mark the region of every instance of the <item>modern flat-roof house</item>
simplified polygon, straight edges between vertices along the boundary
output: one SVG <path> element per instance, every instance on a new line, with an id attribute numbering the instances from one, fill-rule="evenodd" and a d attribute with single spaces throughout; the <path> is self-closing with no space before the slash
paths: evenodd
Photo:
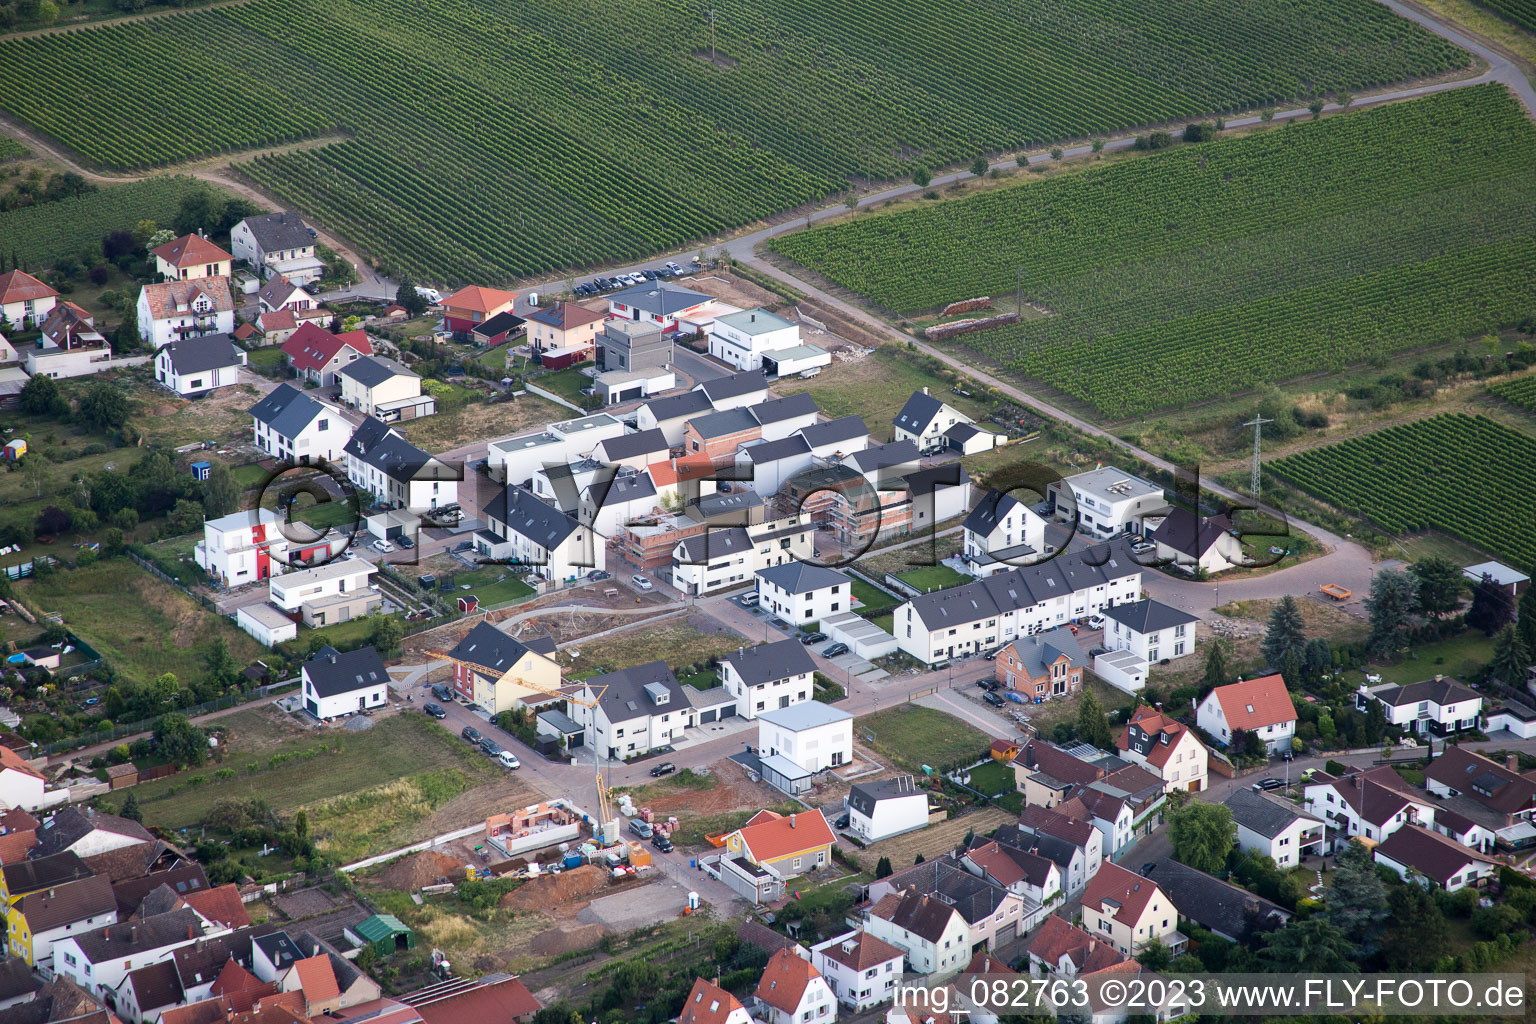
<path id="1" fill-rule="evenodd" d="M 231 277 L 233 256 L 200 234 L 188 234 L 164 244 L 152 250 L 157 272 L 165 280 L 190 280 L 215 277 Z"/>
<path id="2" fill-rule="evenodd" d="M 720 659 L 721 682 L 736 699 L 737 715 L 750 720 L 766 710 L 784 709 L 812 699 L 815 664 L 804 645 L 793 637 L 741 650 Z"/>
<path id="3" fill-rule="evenodd" d="M 601 441 L 623 435 L 626 431 L 622 421 L 606 413 L 595 414 L 550 424 L 543 431 L 491 441 L 488 446 L 486 467 L 493 479 L 513 485 L 526 485 L 540 469 L 576 463 L 592 453 Z"/>
<path id="4" fill-rule="evenodd" d="M 494 714 L 513 709 L 525 703 L 543 703 L 559 688 L 561 677 L 560 667 L 553 657 L 553 649 L 541 650 L 515 639 L 488 622 L 481 621 L 449 652 L 454 661 L 453 689 L 460 698 L 488 709 Z"/>
<path id="5" fill-rule="evenodd" d="M 1303 857 L 1321 854 L 1327 848 L 1326 825 L 1321 819 L 1297 810 L 1293 805 L 1282 804 L 1250 789 L 1238 789 L 1224 800 L 1236 825 L 1238 848 L 1246 852 L 1253 851 L 1271 858 L 1282 869 L 1298 867 Z"/>
<path id="6" fill-rule="evenodd" d="M 1136 708 L 1126 726 L 1117 736 L 1116 746 L 1120 756 L 1143 766 L 1163 779 L 1165 789 L 1198 792 L 1207 787 L 1209 751 L 1189 727 L 1157 710 L 1142 704 Z"/>
<path id="7" fill-rule="evenodd" d="M 1146 537 L 1155 544 L 1156 558 L 1193 570 L 1197 568 L 1213 574 L 1248 563 L 1230 517 L 1225 514 L 1210 516 L 1198 516 L 1187 509 L 1174 508 Z"/>
<path id="8" fill-rule="evenodd" d="M 1272 674 L 1216 688 L 1200 702 L 1197 711 L 1197 724 L 1221 743 L 1230 744 L 1236 731 L 1243 730 L 1257 734 L 1270 754 L 1290 750 L 1295 731 L 1297 716 L 1292 700 L 1280 674 Z"/>
<path id="9" fill-rule="evenodd" d="M 312 284 L 324 275 L 324 263 L 317 257 L 315 235 L 295 212 L 280 211 L 248 218 L 235 225 L 231 232 L 231 247 L 235 257 L 248 263 L 265 278 L 281 275 L 298 285 Z"/>
<path id="10" fill-rule="evenodd" d="M 1041 703 L 1048 699 L 1075 695 L 1081 691 L 1083 672 L 1088 659 L 1068 628 L 1058 627 L 1041 633 L 1016 639 L 1003 647 L 995 658 L 994 678 L 1005 687 L 1022 695 L 1026 702 Z"/>
<path id="11" fill-rule="evenodd" d="M 341 387 L 340 398 L 342 404 L 355 409 L 364 415 L 376 417 L 385 422 L 401 421 L 436 413 L 436 398 L 422 393 L 420 376 L 394 360 L 375 355 L 363 357 L 349 362 L 337 372 Z"/>
<path id="12" fill-rule="evenodd" d="M 652 325 L 669 335 L 676 331 L 678 320 L 696 312 L 714 300 L 711 296 L 684 288 L 659 282 L 644 282 L 608 296 L 610 319 L 633 321 Z"/>
<path id="13" fill-rule="evenodd" d="M 482 558 L 536 566 L 553 581 L 570 579 L 604 567 L 606 548 L 590 527 L 541 500 L 524 487 L 513 486 L 502 488 L 482 509 L 488 527 L 475 532 L 473 539 L 474 549 Z"/>
<path id="14" fill-rule="evenodd" d="M 208 277 L 145 285 L 141 287 L 137 307 L 137 322 L 140 336 L 151 348 L 157 349 L 175 340 L 217 333 L 230 334 L 234 329 L 234 302 L 227 277 Z"/>
<path id="15" fill-rule="evenodd" d="M 593 358 L 597 342 L 598 329 L 607 318 L 604 312 L 589 310 L 573 302 L 562 301 L 530 311 L 526 318 L 526 339 L 537 361 L 548 369 L 559 370 Z"/>
<path id="16" fill-rule="evenodd" d="M 709 354 L 739 370 L 753 370 L 762 367 L 764 353 L 796 347 L 800 343 L 799 326 L 763 308 L 755 308 L 715 318 L 709 338 Z"/>
<path id="17" fill-rule="evenodd" d="M 1530 576 L 1511 567 L 1495 561 L 1488 561 L 1465 567 L 1462 571 L 1463 577 L 1475 585 L 1482 582 L 1485 578 L 1506 589 L 1514 596 L 1518 596 L 1530 582 Z"/>
<path id="18" fill-rule="evenodd" d="M 332 334 L 312 322 L 305 322 L 281 346 L 290 367 L 300 379 L 326 388 L 340 383 L 339 372 L 353 362 L 373 354 L 372 344 L 365 331 L 360 329 L 340 334 Z"/>
<path id="19" fill-rule="evenodd" d="M 852 759 L 852 715 L 844 710 L 811 699 L 780 709 L 769 709 L 758 714 L 758 752 L 765 769 L 764 778 L 793 794 L 808 790 L 813 774 L 849 763 Z"/>
<path id="20" fill-rule="evenodd" d="M 1373 859 L 1391 869 L 1406 881 L 1417 881 L 1422 884 L 1452 892 L 1468 887 L 1483 888 L 1494 875 L 1497 865 L 1490 856 L 1462 845 L 1420 825 L 1411 823 L 1403 826 L 1372 849 Z"/>
<path id="21" fill-rule="evenodd" d="M 1127 650 L 1150 665 L 1183 657 L 1193 653 L 1195 646 L 1197 616 L 1150 599 L 1136 601 L 1107 608 L 1102 613 L 1106 620 L 1102 645 L 1109 650 Z"/>
<path id="22" fill-rule="evenodd" d="M 664 331 L 657 325 L 647 321 L 609 320 L 604 322 L 597 338 L 598 354 L 598 368 L 604 372 L 654 370 L 671 366 L 674 360 L 672 335 Z"/>
<path id="23" fill-rule="evenodd" d="M 1373 701 L 1381 707 L 1388 725 L 1397 727 L 1407 734 L 1446 736 L 1480 727 L 1483 699 L 1477 692 L 1449 677 L 1437 675 L 1432 679 L 1406 685 L 1384 684 L 1372 687 L 1362 684 L 1356 694 L 1356 709 L 1365 712 Z"/>
<path id="24" fill-rule="evenodd" d="M 760 569 L 756 573 L 760 603 L 786 621 L 799 626 L 851 608 L 851 578 L 836 570 L 804 562 L 797 561 Z"/>
<path id="25" fill-rule="evenodd" d="M 1087 536 L 1102 539 L 1125 533 L 1142 534 L 1142 519 L 1165 514 L 1169 507 L 1162 488 L 1112 467 L 1101 467 L 1048 484 L 1047 499 L 1058 519 L 1070 520 L 1075 512 L 1078 516 L 1078 529 Z"/>
<path id="26" fill-rule="evenodd" d="M 1017 568 L 956 587 L 916 596 L 896 609 L 893 632 L 902 650 L 926 664 L 992 649 L 998 645 L 1101 612 L 1112 605 L 1139 599 L 1142 566 L 1118 543 L 1063 554 L 1047 562 Z"/>
<path id="27" fill-rule="evenodd" d="M 1045 539 L 1045 521 L 1029 507 L 1010 494 L 991 489 L 973 507 L 964 522 L 961 556 L 971 574 L 981 578 L 1019 566 L 1029 564 L 1052 552 Z"/>
<path id="28" fill-rule="evenodd" d="M 352 433 L 351 425 L 336 408 L 315 399 L 289 384 L 280 385 L 250 408 L 254 424 L 253 443 L 269 456 L 281 462 L 304 465 L 319 461 L 332 462 L 340 458 Z"/>
<path id="29" fill-rule="evenodd" d="M 385 507 L 424 511 L 457 503 L 459 471 L 431 454 L 413 444 L 380 420 L 371 417 L 355 430 L 343 449 L 348 478 L 361 492 L 371 495 L 375 502 Z"/>
<path id="30" fill-rule="evenodd" d="M 295 639 L 297 635 L 297 621 L 267 601 L 240 606 L 236 611 L 236 625 L 264 646 L 270 648 Z"/>
<path id="31" fill-rule="evenodd" d="M 946 434 L 952 427 L 975 423 L 971 418 L 930 393 L 926 386 L 919 391 L 915 390 L 893 420 L 893 441 L 911 440 L 923 454 L 933 454 L 944 450 L 950 444 Z"/>
<path id="32" fill-rule="evenodd" d="M 671 745 L 695 719 L 692 708 L 666 661 L 658 660 L 588 678 L 580 683 L 583 700 L 596 705 L 572 704 L 570 715 L 584 730 L 584 742 L 601 756 L 620 761 Z"/>
<path id="33" fill-rule="evenodd" d="M 305 711 L 318 720 L 325 721 L 385 706 L 388 702 L 389 677 L 375 648 L 368 645 L 343 654 L 326 645 L 301 666 L 301 694 Z"/>
<path id="34" fill-rule="evenodd" d="M 59 293 L 50 286 L 22 270 L 11 270 L 0 275 L 0 318 L 11 327 L 22 330 L 41 325 L 56 305 Z"/>
<path id="35" fill-rule="evenodd" d="M 292 571 L 273 577 L 269 584 L 269 596 L 272 604 L 286 613 L 300 615 L 304 624 L 312 628 L 319 628 L 364 617 L 382 604 L 382 594 L 372 585 L 372 577 L 378 570 L 375 565 L 354 555 L 306 569 Z"/>
<path id="36" fill-rule="evenodd" d="M 73 302 L 66 301 L 56 305 L 41 325 L 42 335 L 32 344 L 24 347 L 18 354 L 26 373 L 32 376 L 44 376 L 56 379 L 93 374 L 105 368 L 111 361 L 113 352 L 105 337 L 94 327 L 94 316 Z"/>
<path id="37" fill-rule="evenodd" d="M 233 343 L 230 335 L 217 334 L 171 342 L 157 351 L 155 358 L 155 378 L 163 385 L 181 397 L 198 397 L 221 387 L 231 386 L 239 383 L 239 369 L 248 362 L 245 351 Z"/>
<path id="38" fill-rule="evenodd" d="M 864 842 L 869 843 L 926 827 L 929 821 L 929 805 L 926 791 L 918 787 L 910 774 L 884 780 L 852 785 L 846 803 L 850 830 Z"/>
<path id="39" fill-rule="evenodd" d="M 204 539 L 194 547 L 194 563 L 215 581 L 227 587 L 263 580 L 283 571 L 287 563 L 288 540 L 281 529 L 279 517 L 271 509 L 259 508 L 239 511 L 204 522 Z"/>

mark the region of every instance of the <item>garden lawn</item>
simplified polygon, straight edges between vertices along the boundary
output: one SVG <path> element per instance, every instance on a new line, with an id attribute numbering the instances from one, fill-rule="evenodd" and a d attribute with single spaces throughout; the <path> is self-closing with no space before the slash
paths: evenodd
<path id="1" fill-rule="evenodd" d="M 902 598 L 896 597 L 858 578 L 853 578 L 850 589 L 853 597 L 860 603 L 854 610 L 860 615 L 866 618 L 873 618 L 890 612 L 903 602 Z"/>
<path id="2" fill-rule="evenodd" d="M 975 789 L 990 796 L 995 796 L 1014 791 L 1016 787 L 1016 780 L 1012 769 L 1001 762 L 989 759 L 987 763 L 971 770 L 970 775 L 970 785 Z"/>
<path id="3" fill-rule="evenodd" d="M 151 561 L 162 571 L 184 585 L 191 586 L 206 579 L 205 575 L 192 560 L 195 547 L 203 538 L 199 532 L 165 539 L 145 546 Z"/>
<path id="4" fill-rule="evenodd" d="M 898 574 L 897 579 L 924 592 L 953 587 L 971 581 L 972 577 L 967 576 L 946 565 L 933 565 Z"/>
<path id="5" fill-rule="evenodd" d="M 239 486 L 246 490 L 262 486 L 266 483 L 270 476 L 270 472 L 257 463 L 249 463 L 231 468 L 231 476 Z"/>
<path id="6" fill-rule="evenodd" d="M 16 584 L 17 593 L 38 611 L 61 614 L 64 624 L 92 646 L 125 677 L 141 683 L 148 683 L 166 671 L 186 683 L 204 673 L 204 655 L 216 639 L 224 639 L 237 663 L 243 666 L 257 659 L 265 649 L 230 621 L 212 612 L 126 558 L 114 558 L 79 569 L 59 570 L 45 580 L 29 580 Z"/>
<path id="7" fill-rule="evenodd" d="M 920 771 L 923 764 L 938 769 L 970 763 L 986 755 L 992 737 L 944 712 L 914 704 L 904 704 L 858 718 L 855 724 L 855 737 L 898 766 L 911 771 Z"/>
<path id="8" fill-rule="evenodd" d="M 589 362 L 558 371 L 528 378 L 529 383 L 561 397 L 574 404 L 584 407 L 589 397 L 580 393 L 583 388 L 591 386 L 593 379 L 580 372 L 581 366 L 591 366 Z"/>
<path id="9" fill-rule="evenodd" d="M 523 599 L 534 594 L 535 590 L 521 578 L 502 566 L 490 566 L 468 572 L 459 572 L 454 574 L 455 589 L 454 596 L 476 596 L 482 608 L 492 608 Z M 467 584 L 471 588 L 466 591 L 461 588 Z"/>
<path id="10" fill-rule="evenodd" d="M 1470 630 L 1457 637 L 1412 648 L 1400 662 L 1393 664 L 1371 664 L 1366 671 L 1380 675 L 1383 683 L 1407 684 L 1433 678 L 1437 674 L 1463 679 L 1469 678 L 1492 660 L 1494 640 L 1475 630 Z M 1363 681 L 1363 673 L 1347 672 L 1344 676 L 1351 682 Z"/>

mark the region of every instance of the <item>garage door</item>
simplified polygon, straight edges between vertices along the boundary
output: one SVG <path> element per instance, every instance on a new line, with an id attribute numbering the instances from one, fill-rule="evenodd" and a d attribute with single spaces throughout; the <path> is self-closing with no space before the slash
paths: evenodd
<path id="1" fill-rule="evenodd" d="M 623 402 L 638 399 L 644 397 L 644 389 L 643 385 L 638 385 L 634 387 L 620 391 L 614 402 Z"/>
<path id="2" fill-rule="evenodd" d="M 580 747 L 584 745 L 584 733 L 578 732 L 567 737 L 567 743 L 570 748 Z"/>
<path id="3" fill-rule="evenodd" d="M 1011 922 L 998 931 L 995 946 L 1001 946 L 1012 942 L 1017 938 L 1018 932 L 1018 922 Z"/>
<path id="4" fill-rule="evenodd" d="M 700 724 L 712 723 L 718 721 L 718 712 L 713 708 L 708 710 L 700 710 L 699 719 Z"/>

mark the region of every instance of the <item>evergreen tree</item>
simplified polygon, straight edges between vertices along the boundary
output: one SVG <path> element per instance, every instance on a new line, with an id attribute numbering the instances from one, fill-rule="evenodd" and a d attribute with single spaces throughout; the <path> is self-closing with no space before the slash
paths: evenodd
<path id="1" fill-rule="evenodd" d="M 1386 888 L 1376 870 L 1371 853 L 1359 843 L 1347 842 L 1335 858 L 1335 872 L 1328 894 L 1328 918 L 1364 955 L 1371 955 L 1379 945 L 1378 940 L 1388 909 Z"/>
<path id="2" fill-rule="evenodd" d="M 1423 614 L 1436 617 L 1455 611 L 1465 589 L 1465 582 L 1460 567 L 1448 559 L 1437 557 L 1428 557 L 1413 563 L 1409 570 L 1414 577 L 1417 585 L 1417 608 Z"/>
<path id="3" fill-rule="evenodd" d="M 1518 687 L 1523 679 L 1526 668 L 1531 664 L 1532 658 L 1521 637 L 1513 625 L 1504 627 L 1500 632 L 1495 643 L 1492 657 L 1488 670 L 1490 676 L 1509 686 Z"/>
<path id="4" fill-rule="evenodd" d="M 1287 688 L 1293 690 L 1303 689 L 1303 677 L 1301 660 L 1296 647 L 1286 651 L 1279 667 L 1282 678 Z"/>
<path id="5" fill-rule="evenodd" d="M 1325 916 L 1319 915 L 1302 920 L 1293 920 L 1281 929 L 1270 934 L 1258 955 L 1266 971 L 1274 973 L 1353 973 L 1357 968 L 1349 959 L 1353 949 L 1347 936 Z"/>
<path id="6" fill-rule="evenodd" d="M 1096 697 L 1092 693 L 1084 692 L 1080 702 L 1077 723 L 1077 735 L 1079 739 L 1102 750 L 1113 750 L 1113 739 L 1106 712 Z"/>
<path id="7" fill-rule="evenodd" d="M 239 509 L 242 496 L 242 489 L 235 481 L 227 465 L 222 461 L 213 463 L 208 479 L 203 482 L 202 502 L 206 516 L 211 519 L 219 517 Z"/>
<path id="8" fill-rule="evenodd" d="M 119 816 L 137 822 L 142 822 L 142 812 L 135 792 L 131 788 L 119 813 Z"/>
<path id="9" fill-rule="evenodd" d="M 1261 647 L 1267 665 L 1273 668 L 1279 668 L 1288 652 L 1303 649 L 1306 643 L 1305 626 L 1298 604 L 1293 596 L 1287 594 L 1275 607 L 1271 614 L 1266 635 Z"/>
<path id="10" fill-rule="evenodd" d="M 1390 971 L 1424 971 L 1432 969 L 1437 960 L 1448 951 L 1444 916 L 1433 895 L 1422 884 L 1393 886 L 1388 897 L 1388 925 L 1382 937 L 1382 954 L 1385 968 Z"/>
<path id="11" fill-rule="evenodd" d="M 1217 638 L 1208 645 L 1202 683 L 1205 688 L 1213 688 L 1233 682 L 1228 663 L 1228 656 L 1230 652 L 1230 642 L 1223 638 Z"/>
<path id="12" fill-rule="evenodd" d="M 893 868 L 888 856 L 883 856 L 879 858 L 875 871 L 875 878 L 879 879 L 887 877 L 893 874 Z"/>
<path id="13" fill-rule="evenodd" d="M 1404 642 L 1403 633 L 1409 623 L 1409 618 L 1417 601 L 1417 586 L 1407 574 L 1392 570 L 1377 572 L 1372 582 L 1371 591 L 1365 603 L 1369 614 L 1371 627 L 1367 643 L 1369 653 L 1378 657 L 1391 655 L 1400 650 Z"/>
<path id="14" fill-rule="evenodd" d="M 1474 586 L 1471 606 L 1467 614 L 1466 621 L 1468 626 L 1483 631 L 1485 635 L 1492 636 L 1515 619 L 1516 608 L 1514 598 L 1507 588 L 1497 584 L 1487 577 Z"/>

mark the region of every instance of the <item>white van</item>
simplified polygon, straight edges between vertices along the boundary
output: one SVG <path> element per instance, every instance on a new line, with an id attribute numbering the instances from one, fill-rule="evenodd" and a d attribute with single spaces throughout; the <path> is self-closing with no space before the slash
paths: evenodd
<path id="1" fill-rule="evenodd" d="M 740 598 L 740 602 L 743 607 L 755 607 L 759 605 L 760 601 L 760 595 L 756 593 L 750 593 L 744 595 Z"/>
<path id="2" fill-rule="evenodd" d="M 510 770 L 515 770 L 520 768 L 520 762 L 516 756 L 510 751 L 504 749 L 497 755 L 497 759 L 502 766 Z"/>
<path id="3" fill-rule="evenodd" d="M 441 304 L 442 297 L 439 291 L 435 289 L 420 286 L 416 286 L 414 290 L 419 295 L 428 300 L 431 304 L 436 305 Z"/>

